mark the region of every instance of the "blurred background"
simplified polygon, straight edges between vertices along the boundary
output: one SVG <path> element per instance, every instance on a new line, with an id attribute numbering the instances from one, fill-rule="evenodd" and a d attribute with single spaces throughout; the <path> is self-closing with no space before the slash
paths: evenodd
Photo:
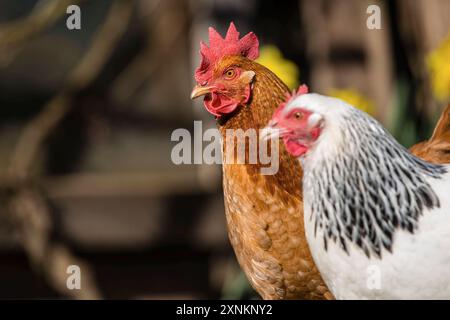
<path id="1" fill-rule="evenodd" d="M 201 102 L 193 102 L 188 98 L 194 85 L 193 72 L 198 63 L 199 40 L 207 40 L 207 26 L 214 26 L 224 35 L 230 21 L 234 21 L 241 35 L 253 30 L 260 39 L 260 62 L 273 70 L 291 87 L 307 82 L 312 91 L 340 97 L 359 106 L 377 118 L 407 147 L 430 136 L 436 120 L 450 99 L 450 0 L 324 0 L 248 1 L 228 0 L 0 0 L 0 298 L 132 298 L 141 299 L 186 298 L 257 298 L 240 271 L 227 238 L 221 186 L 221 169 L 219 165 L 173 165 L 170 156 L 174 144 L 169 138 L 175 128 L 185 128 L 193 132 L 193 120 L 203 120 L 203 129 L 215 126 L 215 121 L 204 109 Z M 67 290 L 68 265 L 78 265 L 81 269 L 81 290 Z M 81 30 L 68 30 L 66 23 L 71 14 L 66 11 L 71 4 L 81 7 Z M 370 3 L 381 8 L 381 29 L 370 30 L 366 25 Z"/>

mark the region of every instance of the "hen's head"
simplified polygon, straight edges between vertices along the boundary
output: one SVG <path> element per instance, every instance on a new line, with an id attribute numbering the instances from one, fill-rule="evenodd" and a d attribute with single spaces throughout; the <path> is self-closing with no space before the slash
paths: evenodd
<path id="1" fill-rule="evenodd" d="M 240 39 L 239 33 L 232 22 L 224 39 L 213 27 L 209 27 L 209 47 L 203 42 L 200 43 L 200 48 L 201 62 L 195 73 L 195 78 L 198 85 L 192 90 L 191 99 L 204 95 L 204 104 L 207 110 L 212 114 L 218 117 L 233 112 L 237 107 L 248 103 L 251 95 L 252 83 L 255 73 L 247 67 L 249 60 L 253 60 L 257 58 L 259 54 L 259 43 L 255 34 L 251 32 Z"/>
<path id="2" fill-rule="evenodd" d="M 326 133 L 336 142 L 339 138 L 340 132 L 339 128 L 340 120 L 348 112 L 349 108 L 354 109 L 344 102 L 338 99 L 317 94 L 309 94 L 307 86 L 303 85 L 298 91 L 289 96 L 287 102 L 280 105 L 273 115 L 272 119 L 264 130 L 263 136 L 267 139 L 278 137 L 282 138 L 286 147 L 287 151 L 296 157 L 302 156 L 316 145 L 318 144 L 318 140 Z"/>

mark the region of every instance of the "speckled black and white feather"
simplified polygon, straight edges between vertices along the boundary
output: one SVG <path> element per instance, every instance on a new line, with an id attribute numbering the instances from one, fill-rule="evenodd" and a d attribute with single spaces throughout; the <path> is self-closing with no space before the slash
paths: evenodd
<path id="1" fill-rule="evenodd" d="M 446 171 L 444 166 L 427 163 L 412 155 L 391 136 L 380 124 L 357 109 L 352 108 L 340 119 L 339 124 L 344 144 L 342 149 L 332 159 L 324 158 L 310 170 L 306 171 L 304 180 L 307 184 L 304 189 L 311 195 L 312 202 L 310 217 L 313 221 L 316 235 L 317 229 L 323 229 L 323 241 L 325 251 L 329 241 L 338 242 L 342 249 L 346 251 L 348 242 L 352 242 L 362 249 L 367 256 L 381 257 L 383 249 L 392 250 L 393 235 L 398 228 L 412 233 L 416 230 L 419 217 L 423 214 L 424 209 L 431 209 L 440 206 L 440 201 L 435 192 L 427 181 L 426 177 L 440 179 Z"/>

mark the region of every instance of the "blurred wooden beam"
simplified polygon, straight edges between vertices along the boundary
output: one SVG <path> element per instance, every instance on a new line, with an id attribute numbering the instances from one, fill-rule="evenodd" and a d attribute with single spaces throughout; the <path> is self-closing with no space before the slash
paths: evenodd
<path id="1" fill-rule="evenodd" d="M 190 194 L 194 192 L 215 192 L 215 190 L 209 190 L 202 187 L 195 170 L 177 170 L 171 173 L 132 173 L 128 174 L 124 173 L 113 173 L 109 174 L 95 173 L 86 173 L 48 177 L 42 180 L 42 187 L 47 191 L 50 198 L 55 199 L 84 197 L 84 198 L 107 197 L 136 196 L 145 196 L 154 197 L 165 196 L 173 194 Z"/>
<path id="2" fill-rule="evenodd" d="M 299 5 L 306 39 L 306 51 L 311 63 L 311 85 L 315 90 L 327 95 L 332 89 L 353 89 L 365 95 L 375 102 L 377 109 L 377 116 L 381 121 L 386 120 L 393 92 L 393 69 L 388 20 L 387 14 L 382 1 L 339 0 L 333 1 L 320 0 L 316 1 L 302 0 Z M 369 16 L 366 12 L 367 8 L 370 4 L 376 4 L 381 7 L 382 29 L 378 30 L 369 30 L 365 22 Z"/>
<path id="3" fill-rule="evenodd" d="M 399 14 L 398 19 L 400 35 L 407 48 L 408 52 L 407 56 L 410 69 L 419 84 L 415 93 L 416 102 L 420 113 L 431 119 L 433 114 L 439 113 L 441 105 L 436 102 L 431 89 L 430 78 L 429 72 L 425 62 L 426 57 L 432 50 L 437 48 L 442 41 L 449 35 L 450 29 L 450 20 L 447 15 L 450 11 L 450 2 L 446 0 L 397 0 Z"/>
<path id="4" fill-rule="evenodd" d="M 133 9 L 131 0 L 117 0 L 112 3 L 105 21 L 95 33 L 91 45 L 79 63 L 69 75 L 67 81 L 60 92 L 45 106 L 42 111 L 25 126 L 13 152 L 8 170 L 7 180 L 12 183 L 12 187 L 7 194 L 7 209 L 4 215 L 11 223 L 22 247 L 36 270 L 43 273 L 49 284 L 63 295 L 77 299 L 97 299 L 101 296 L 93 275 L 88 264 L 75 256 L 63 242 L 52 240 L 53 220 L 53 208 L 48 202 L 48 197 L 38 186 L 35 182 L 37 178 L 33 176 L 36 159 L 42 153 L 42 148 L 53 130 L 68 113 L 72 106 L 72 97 L 78 92 L 88 87 L 101 71 L 107 62 L 113 50 L 125 32 Z M 74 264 L 83 269 L 82 290 L 69 290 L 66 283 L 67 277 L 66 267 Z M 47 1 L 54 4 L 54 1 Z"/>

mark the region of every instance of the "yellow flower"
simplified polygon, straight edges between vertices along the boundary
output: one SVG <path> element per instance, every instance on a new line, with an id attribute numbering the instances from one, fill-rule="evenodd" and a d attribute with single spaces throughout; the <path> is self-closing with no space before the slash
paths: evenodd
<path id="1" fill-rule="evenodd" d="M 367 113 L 373 116 L 375 112 L 375 108 L 374 103 L 364 96 L 358 92 L 354 90 L 350 89 L 333 89 L 328 95 L 338 98 Z"/>
<path id="2" fill-rule="evenodd" d="M 436 97 L 440 100 L 444 101 L 450 98 L 450 33 L 449 35 L 440 45 L 440 46 L 429 54 L 426 59 L 427 65 L 428 66 L 431 78 L 431 83 L 433 91 Z"/>
<path id="3" fill-rule="evenodd" d="M 296 64 L 291 61 L 284 58 L 280 50 L 275 46 L 271 45 L 261 46 L 260 52 L 260 56 L 256 61 L 262 65 L 266 67 L 277 75 L 290 89 L 294 89 L 299 85 L 298 81 L 300 73 L 299 69 Z"/>

